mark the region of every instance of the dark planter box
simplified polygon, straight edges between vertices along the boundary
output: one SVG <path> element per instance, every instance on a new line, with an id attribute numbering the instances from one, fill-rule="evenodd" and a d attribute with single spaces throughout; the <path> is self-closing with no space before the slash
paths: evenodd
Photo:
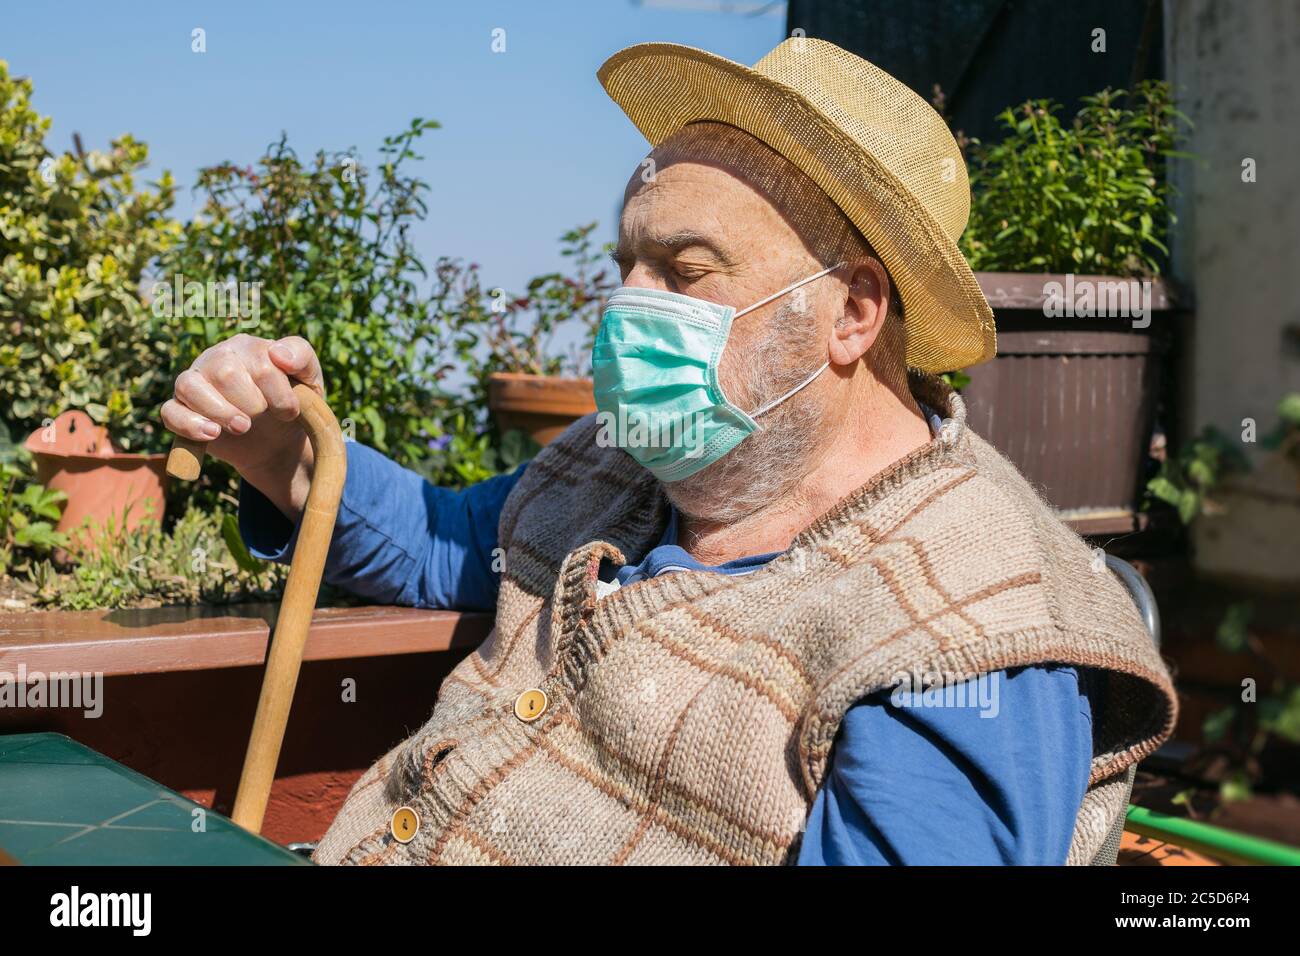
<path id="1" fill-rule="evenodd" d="M 1133 318 L 1048 316 L 1043 308 L 1052 282 L 1068 287 L 1065 275 L 978 272 L 977 277 L 995 312 L 998 331 L 997 358 L 967 371 L 972 381 L 963 391 L 971 427 L 998 448 L 1078 530 L 1096 533 L 1116 533 L 1136 529 L 1163 361 L 1169 347 L 1174 304 L 1169 287 L 1158 280 L 1151 281 L 1149 325 L 1137 329 Z M 1071 284 L 1075 287 L 1134 281 L 1118 277 L 1075 276 Z"/>

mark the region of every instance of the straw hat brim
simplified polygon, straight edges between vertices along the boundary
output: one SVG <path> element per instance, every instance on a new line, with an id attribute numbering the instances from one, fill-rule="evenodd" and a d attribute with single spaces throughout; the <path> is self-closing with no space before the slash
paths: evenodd
<path id="1" fill-rule="evenodd" d="M 883 260 L 902 298 L 908 335 L 907 365 L 926 372 L 952 371 L 986 361 L 997 352 L 993 314 L 963 254 L 933 216 L 891 171 L 800 91 L 748 67 L 700 49 L 677 44 L 655 42 L 635 45 L 610 56 L 597 73 L 606 91 L 654 147 L 691 122 L 716 121 L 735 126 L 770 146 L 812 179 L 850 219 Z"/>

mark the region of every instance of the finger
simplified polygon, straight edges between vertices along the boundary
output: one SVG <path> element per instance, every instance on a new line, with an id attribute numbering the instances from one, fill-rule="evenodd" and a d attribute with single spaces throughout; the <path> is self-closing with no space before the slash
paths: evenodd
<path id="1" fill-rule="evenodd" d="M 196 361 L 193 368 L 212 384 L 224 399 L 235 406 L 251 420 L 266 410 L 267 402 L 261 390 L 254 382 L 249 369 L 250 365 L 261 360 L 257 352 L 228 343 L 209 350 Z"/>
<path id="2" fill-rule="evenodd" d="M 225 390 L 239 373 L 247 380 L 247 374 L 240 365 L 237 371 L 222 371 L 218 376 L 224 384 L 215 384 L 195 367 L 180 373 L 175 384 L 175 398 L 190 409 L 220 424 L 231 433 L 237 435 L 246 433 L 251 426 L 251 415 L 225 397 Z M 257 394 L 257 404 L 264 404 L 260 393 L 249 379 L 247 385 L 248 389 Z"/>
<path id="3" fill-rule="evenodd" d="M 251 378 L 263 396 L 268 410 L 275 417 L 283 421 L 291 421 L 297 418 L 300 412 L 299 402 L 293 391 L 289 376 L 264 355 L 260 360 L 256 361 L 250 370 Z"/>
<path id="4" fill-rule="evenodd" d="M 168 430 L 181 437 L 197 441 L 210 441 L 220 437 L 222 428 L 220 424 L 199 414 L 173 398 L 166 401 L 161 410 L 161 418 L 164 425 Z"/>
<path id="5" fill-rule="evenodd" d="M 312 346 L 300 336 L 289 336 L 278 340 L 269 347 L 268 354 L 277 367 L 297 380 L 315 389 L 323 395 L 323 376 L 319 360 Z"/>

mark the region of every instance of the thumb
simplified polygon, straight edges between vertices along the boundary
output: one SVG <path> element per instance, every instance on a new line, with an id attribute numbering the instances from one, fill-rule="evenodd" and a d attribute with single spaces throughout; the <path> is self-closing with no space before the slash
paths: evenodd
<path id="1" fill-rule="evenodd" d="M 300 336 L 288 336 L 274 342 L 268 349 L 268 355 L 277 368 L 298 381 L 311 387 L 324 396 L 324 386 L 322 370 L 318 358 L 310 344 Z"/>

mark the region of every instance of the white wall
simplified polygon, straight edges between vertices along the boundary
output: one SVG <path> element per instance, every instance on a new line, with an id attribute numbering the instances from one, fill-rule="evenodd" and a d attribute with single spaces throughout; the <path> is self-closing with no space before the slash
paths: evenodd
<path id="1" fill-rule="evenodd" d="M 1194 290 L 1196 311 L 1187 366 L 1182 371 L 1185 408 L 1194 431 L 1212 423 L 1234 439 L 1241 438 L 1243 418 L 1255 418 L 1261 434 L 1274 427 L 1277 402 L 1285 392 L 1300 391 L 1300 4 L 1294 0 L 1165 0 L 1167 69 L 1181 108 L 1196 123 L 1187 147 L 1198 159 L 1179 164 L 1173 179 L 1183 193 L 1177 204 L 1173 275 Z M 1256 469 L 1221 497 L 1226 513 L 1197 521 L 1196 564 L 1202 573 L 1274 587 L 1300 587 L 1300 471 L 1255 445 L 1243 445 Z M 1255 159 L 1256 182 L 1242 182 L 1242 161 Z"/>

